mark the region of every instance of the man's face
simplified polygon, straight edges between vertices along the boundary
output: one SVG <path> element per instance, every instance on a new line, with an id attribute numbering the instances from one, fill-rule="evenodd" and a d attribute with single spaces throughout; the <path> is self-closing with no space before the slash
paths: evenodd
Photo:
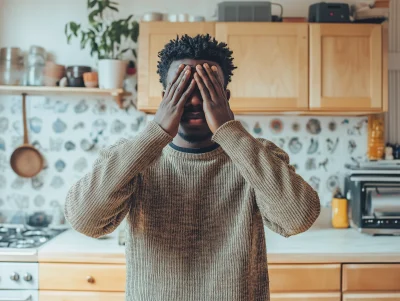
<path id="1" fill-rule="evenodd" d="M 181 119 L 178 134 L 185 140 L 189 142 L 196 142 L 203 141 L 211 137 L 212 133 L 207 124 L 203 110 L 203 99 L 197 86 L 193 93 L 189 97 L 185 105 L 184 112 Z M 172 62 L 168 72 L 166 81 L 167 85 L 174 79 L 174 76 L 180 64 L 188 65 L 192 67 L 191 79 L 193 78 L 196 65 L 207 63 L 211 66 L 216 66 L 221 76 L 221 80 L 223 83 L 222 70 L 220 66 L 214 62 L 206 60 L 183 59 Z"/>

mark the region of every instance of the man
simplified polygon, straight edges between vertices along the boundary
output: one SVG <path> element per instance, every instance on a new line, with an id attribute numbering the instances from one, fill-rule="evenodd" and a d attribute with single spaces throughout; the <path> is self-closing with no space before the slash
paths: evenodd
<path id="1" fill-rule="evenodd" d="M 208 35 L 185 36 L 169 42 L 159 54 L 158 73 L 164 86 L 163 99 L 153 121 L 134 139 L 122 141 L 101 152 L 91 171 L 70 189 L 65 206 L 66 217 L 76 230 L 89 236 L 98 237 L 113 231 L 126 215 L 128 220 L 126 252 L 127 274 L 126 293 L 128 301 L 262 301 L 269 300 L 269 287 L 264 230 L 263 224 L 286 237 L 305 231 L 313 224 L 321 211 L 317 193 L 290 167 L 288 155 L 268 140 L 253 138 L 234 117 L 228 103 L 230 92 L 226 88 L 234 69 L 232 53 L 225 43 L 219 43 Z"/>

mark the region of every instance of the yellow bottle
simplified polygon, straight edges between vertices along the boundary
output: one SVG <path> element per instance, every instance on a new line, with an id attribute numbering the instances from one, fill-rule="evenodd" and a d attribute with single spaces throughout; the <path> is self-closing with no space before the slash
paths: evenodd
<path id="1" fill-rule="evenodd" d="M 342 196 L 339 190 L 337 190 L 332 200 L 332 226 L 335 228 L 348 228 L 349 226 L 348 213 L 348 200 Z"/>

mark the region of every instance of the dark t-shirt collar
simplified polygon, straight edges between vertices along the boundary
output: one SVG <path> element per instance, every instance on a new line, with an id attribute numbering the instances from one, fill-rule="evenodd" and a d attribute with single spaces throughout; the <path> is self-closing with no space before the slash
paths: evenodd
<path id="1" fill-rule="evenodd" d="M 178 151 L 188 153 L 196 153 L 194 154 L 205 153 L 210 152 L 220 147 L 219 144 L 215 143 L 214 144 L 207 147 L 201 148 L 186 148 L 180 147 L 176 145 L 171 142 L 169 145 L 169 146 Z"/>

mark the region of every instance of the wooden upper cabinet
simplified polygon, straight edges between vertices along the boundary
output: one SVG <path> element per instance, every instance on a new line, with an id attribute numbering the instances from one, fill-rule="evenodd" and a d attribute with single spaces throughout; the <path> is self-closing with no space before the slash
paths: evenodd
<path id="1" fill-rule="evenodd" d="M 231 91 L 231 98 L 230 102 L 232 110 L 236 113 L 308 110 L 308 24 L 291 23 L 216 23 L 216 39 L 227 43 L 229 48 L 233 51 L 234 63 L 238 68 L 234 72 L 231 82 L 228 87 Z"/>
<path id="2" fill-rule="evenodd" d="M 382 110 L 382 95 L 383 91 L 382 84 L 382 26 L 371 24 L 310 24 L 310 109 L 315 110 L 330 111 L 377 111 Z"/>
<path id="3" fill-rule="evenodd" d="M 162 99 L 161 95 L 163 88 L 159 80 L 159 76 L 157 72 L 158 53 L 171 39 L 175 39 L 179 35 L 187 34 L 190 35 L 204 34 L 208 33 L 211 35 L 215 35 L 215 23 L 209 22 L 192 22 L 188 23 L 176 22 L 144 22 L 140 24 L 139 47 L 138 68 L 139 72 L 138 83 L 138 109 L 152 113 L 156 111 Z"/>

